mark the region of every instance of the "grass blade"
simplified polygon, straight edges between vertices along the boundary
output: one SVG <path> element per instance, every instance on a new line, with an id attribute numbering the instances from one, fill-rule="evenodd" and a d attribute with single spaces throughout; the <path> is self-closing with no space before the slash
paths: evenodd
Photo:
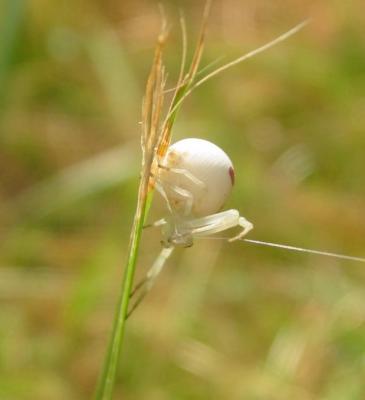
<path id="1" fill-rule="evenodd" d="M 147 212 L 152 201 L 153 187 L 151 184 L 151 171 L 153 167 L 157 150 L 160 144 L 162 135 L 159 127 L 159 123 L 162 106 L 165 80 L 164 68 L 162 62 L 162 50 L 166 37 L 166 29 L 164 23 L 156 47 L 153 64 L 148 78 L 142 111 L 142 134 L 141 138 L 142 154 L 142 168 L 136 210 L 130 238 L 129 249 L 126 268 L 124 274 L 120 297 L 115 312 L 114 324 L 108 349 L 95 398 L 98 400 L 110 400 L 112 397 L 118 366 L 124 338 L 130 298 L 132 289 L 142 231 Z"/>

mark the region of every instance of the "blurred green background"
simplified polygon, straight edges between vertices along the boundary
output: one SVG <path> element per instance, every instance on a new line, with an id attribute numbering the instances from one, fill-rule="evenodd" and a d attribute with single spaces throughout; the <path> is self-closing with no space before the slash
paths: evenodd
<path id="1" fill-rule="evenodd" d="M 105 0 L 48 1 L 2 0 L 0 10 L 0 399 L 32 400 L 91 399 L 105 352 L 123 269 L 136 196 L 140 158 L 139 141 L 140 106 L 160 21 L 157 1 Z M 174 129 L 174 138 L 195 137 L 210 139 L 225 149 L 236 166 L 236 186 L 227 207 L 239 209 L 255 226 L 251 238 L 365 256 L 365 4 L 363 0 L 326 2 L 305 0 L 260 1 L 216 0 L 213 5 L 203 66 L 215 60 L 227 61 L 272 39 L 309 16 L 313 22 L 291 39 L 203 85 L 187 100 Z M 240 243 L 206 240 L 176 252 L 157 284 L 129 322 L 115 399 L 222 399 L 275 400 L 292 399 L 359 400 L 365 397 L 365 265 Z M 181 7 L 187 20 L 190 56 L 198 30 L 203 1 L 164 2 L 171 30 L 165 56 L 171 88 L 178 73 L 181 51 L 178 15 Z M 145 231 L 136 278 L 142 277 L 160 250 L 158 233 Z M 167 213 L 162 200 L 156 195 L 150 221 Z"/>

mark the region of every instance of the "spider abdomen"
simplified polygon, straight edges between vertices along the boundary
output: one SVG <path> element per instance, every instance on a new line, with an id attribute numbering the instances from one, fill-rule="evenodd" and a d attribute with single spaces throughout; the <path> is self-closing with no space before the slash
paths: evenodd
<path id="1" fill-rule="evenodd" d="M 207 215 L 218 212 L 222 208 L 232 189 L 234 182 L 234 172 L 233 165 L 230 159 L 224 151 L 214 144 L 205 140 L 193 138 L 187 138 L 179 141 L 170 146 L 162 163 L 162 168 L 159 175 L 159 180 L 174 211 L 180 214 L 187 214 L 198 217 Z M 190 201 L 190 207 L 186 208 Z"/>

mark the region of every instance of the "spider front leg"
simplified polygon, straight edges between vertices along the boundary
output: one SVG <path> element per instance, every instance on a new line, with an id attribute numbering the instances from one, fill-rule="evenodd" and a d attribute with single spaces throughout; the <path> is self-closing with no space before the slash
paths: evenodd
<path id="1" fill-rule="evenodd" d="M 156 188 L 166 201 L 169 210 L 171 214 L 178 214 L 182 212 L 182 215 L 189 216 L 192 211 L 194 203 L 194 197 L 192 192 L 197 189 L 204 190 L 206 186 L 204 183 L 188 170 L 183 168 L 174 168 L 166 166 L 162 164 L 158 164 L 158 167 L 163 171 L 156 183 Z M 180 181 L 179 179 L 172 179 L 171 174 L 175 174 L 186 179 L 193 186 L 191 190 L 184 185 Z M 177 197 L 179 200 L 175 201 Z"/>
<path id="2" fill-rule="evenodd" d="M 203 237 L 227 230 L 234 227 L 239 226 L 244 229 L 237 235 L 227 240 L 231 241 L 238 240 L 247 234 L 251 230 L 253 229 L 253 224 L 240 215 L 237 210 L 232 209 L 204 217 L 190 220 L 186 222 L 186 228 L 191 229 L 191 232 L 194 237 Z"/>
<path id="3" fill-rule="evenodd" d="M 230 242 L 232 242 L 240 239 L 248 234 L 253 228 L 253 224 L 247 220 L 243 217 L 240 216 L 238 220 L 238 225 L 244 229 L 240 232 L 240 233 L 233 237 L 227 240 Z"/>
<path id="4" fill-rule="evenodd" d="M 166 182 L 164 186 L 157 182 L 156 187 L 157 190 L 162 196 L 165 200 L 170 214 L 174 215 L 176 211 L 174 205 L 172 205 L 168 195 L 166 192 L 165 188 L 174 194 L 179 196 L 183 205 L 181 208 L 183 209 L 183 215 L 190 215 L 193 205 L 194 198 L 190 191 L 184 189 L 176 185 L 170 184 L 166 184 Z"/>
<path id="5" fill-rule="evenodd" d="M 137 284 L 131 293 L 132 298 L 137 292 L 141 290 L 140 294 L 133 305 L 131 307 L 127 314 L 126 318 L 128 318 L 138 306 L 153 286 L 158 276 L 162 270 L 167 260 L 173 252 L 174 247 L 164 247 L 155 261 L 152 266 L 147 273 L 145 278 Z"/>
<path id="6" fill-rule="evenodd" d="M 186 169 L 182 168 L 175 168 L 166 166 L 162 164 L 158 164 L 159 168 L 168 172 L 179 174 L 184 176 L 193 183 L 199 187 L 203 188 L 206 186 L 205 185 L 202 181 L 195 177 L 196 176 Z"/>

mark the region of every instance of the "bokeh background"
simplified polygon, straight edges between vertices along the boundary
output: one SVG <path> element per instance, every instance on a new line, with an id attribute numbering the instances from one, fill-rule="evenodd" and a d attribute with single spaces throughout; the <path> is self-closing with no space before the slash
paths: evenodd
<path id="1" fill-rule="evenodd" d="M 91 399 L 104 356 L 122 276 L 136 196 L 140 161 L 139 138 L 140 105 L 160 23 L 157 0 L 80 0 L 64 2 L 44 0 L 4 0 L 0 2 L 0 376 L 0 398 L 6 400 L 74 400 Z M 251 238 L 365 256 L 365 3 L 361 0 L 348 2 L 297 0 L 263 1 L 215 0 L 213 6 L 203 64 L 227 61 L 272 39 L 309 16 L 311 24 L 284 43 L 223 74 L 198 89 L 185 103 L 174 130 L 174 138 L 199 137 L 212 140 L 226 150 L 236 166 L 236 186 L 227 207 L 236 208 L 256 225 Z M 201 240 L 189 249 L 177 250 L 152 292 L 130 320 L 116 390 L 115 399 L 144 399 L 355 400 L 365 399 L 365 264 L 217 240 Z M 169 73 L 169 87 L 173 87 L 180 63 L 181 46 L 178 16 L 182 8 L 188 25 L 189 56 L 198 31 L 203 1 L 163 2 L 171 28 L 165 59 Z M 160 250 L 158 231 L 145 231 L 136 278 L 143 276 Z M 157 219 L 167 211 L 157 194 L 150 218 Z"/>

